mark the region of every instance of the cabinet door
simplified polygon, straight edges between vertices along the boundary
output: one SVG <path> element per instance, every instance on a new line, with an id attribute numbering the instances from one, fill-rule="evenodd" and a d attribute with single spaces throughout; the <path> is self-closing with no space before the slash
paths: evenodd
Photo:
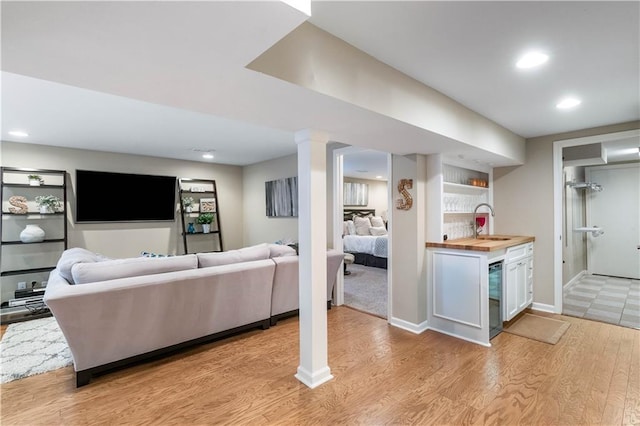
<path id="1" fill-rule="evenodd" d="M 527 284 L 526 288 L 527 292 L 526 303 L 527 306 L 531 304 L 533 300 L 533 257 L 526 258 L 527 276 Z"/>
<path id="2" fill-rule="evenodd" d="M 518 299 L 517 295 L 518 267 L 518 263 L 510 263 L 505 265 L 506 273 L 504 282 L 505 282 L 503 294 L 503 301 L 504 309 L 503 314 L 505 322 L 511 320 L 518 312 Z"/>
<path id="3" fill-rule="evenodd" d="M 527 263 L 525 259 L 517 263 L 517 282 L 516 286 L 517 290 L 517 304 L 518 306 L 517 313 L 521 312 L 528 304 L 527 302 L 529 293 L 528 288 L 528 272 Z"/>

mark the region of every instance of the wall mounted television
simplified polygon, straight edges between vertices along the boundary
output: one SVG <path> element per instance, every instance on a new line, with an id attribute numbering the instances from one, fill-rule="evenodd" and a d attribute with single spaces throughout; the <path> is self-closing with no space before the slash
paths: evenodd
<path id="1" fill-rule="evenodd" d="M 146 221 L 175 221 L 176 200 L 176 177 L 120 173 L 80 170 L 76 170 L 76 222 L 123 222 Z"/>

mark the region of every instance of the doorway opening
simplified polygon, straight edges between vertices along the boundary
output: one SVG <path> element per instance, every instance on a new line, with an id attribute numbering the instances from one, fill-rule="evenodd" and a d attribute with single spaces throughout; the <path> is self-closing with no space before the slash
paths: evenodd
<path id="1" fill-rule="evenodd" d="M 384 319 L 390 318 L 391 283 L 389 278 L 390 252 L 390 226 L 388 214 L 391 193 L 388 183 L 390 172 L 390 154 L 377 151 L 352 147 L 336 150 L 334 154 L 334 195 L 336 193 L 334 219 L 334 248 L 341 247 L 345 253 L 344 275 L 338 279 L 336 299 L 337 305 L 341 304 Z"/>
<path id="2" fill-rule="evenodd" d="M 637 150 L 640 145 L 640 130 L 561 141 L 554 143 L 555 217 L 556 242 L 555 249 L 555 282 L 556 312 L 568 315 L 640 329 L 640 193 L 636 185 L 640 178 L 640 158 Z"/>

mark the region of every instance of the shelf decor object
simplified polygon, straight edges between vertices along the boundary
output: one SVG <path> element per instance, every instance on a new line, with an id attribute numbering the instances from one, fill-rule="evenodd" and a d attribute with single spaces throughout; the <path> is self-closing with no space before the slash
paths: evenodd
<path id="1" fill-rule="evenodd" d="M 184 254 L 207 251 L 222 252 L 223 248 L 216 184 L 215 180 L 201 179 L 179 178 L 179 193 Z M 193 223 L 196 222 L 203 227 L 201 232 L 197 231 Z M 186 210 L 189 203 L 190 211 Z"/>
<path id="2" fill-rule="evenodd" d="M 28 208 L 27 201 L 26 197 L 22 196 L 11 196 L 8 200 L 9 204 L 14 207 L 8 207 L 8 211 L 13 214 L 28 214 Z"/>
<path id="3" fill-rule="evenodd" d="M 21 231 L 20 236 L 20 240 L 24 243 L 35 243 L 44 241 L 45 237 L 45 231 L 36 224 L 27 224 L 24 230 Z"/>
<path id="4" fill-rule="evenodd" d="M 43 182 L 43 180 L 41 176 L 36 174 L 30 174 L 29 176 L 28 174 L 29 185 L 32 186 L 40 186 Z"/>
<path id="5" fill-rule="evenodd" d="M 45 214 L 54 213 L 60 210 L 62 206 L 60 200 L 57 196 L 51 195 L 46 195 L 44 196 L 36 196 L 35 199 L 36 203 L 38 206 L 41 214 Z"/>

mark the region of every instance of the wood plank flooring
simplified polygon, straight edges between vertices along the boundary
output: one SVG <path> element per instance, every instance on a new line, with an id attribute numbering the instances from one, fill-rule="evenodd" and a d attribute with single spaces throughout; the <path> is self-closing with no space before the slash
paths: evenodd
<path id="1" fill-rule="evenodd" d="M 622 425 L 640 423 L 640 331 L 571 317 L 550 316 L 568 321 L 572 325 L 557 345 L 551 345 L 504 333 L 493 339 L 491 348 L 486 348 L 430 331 L 417 335 L 389 326 L 385 320 L 340 306 L 328 312 L 329 340 L 329 362 L 334 379 L 314 390 L 308 389 L 294 378 L 298 363 L 298 323 L 296 318 L 280 321 L 277 326 L 265 331 L 258 330 L 218 342 L 197 347 L 176 355 L 97 377 L 86 387 L 76 389 L 71 367 L 1 385 L 1 425 L 204 424 L 284 425 L 289 424 L 451 424 L 490 424 L 495 425 L 533 424 L 581 425 L 586 424 Z"/>

